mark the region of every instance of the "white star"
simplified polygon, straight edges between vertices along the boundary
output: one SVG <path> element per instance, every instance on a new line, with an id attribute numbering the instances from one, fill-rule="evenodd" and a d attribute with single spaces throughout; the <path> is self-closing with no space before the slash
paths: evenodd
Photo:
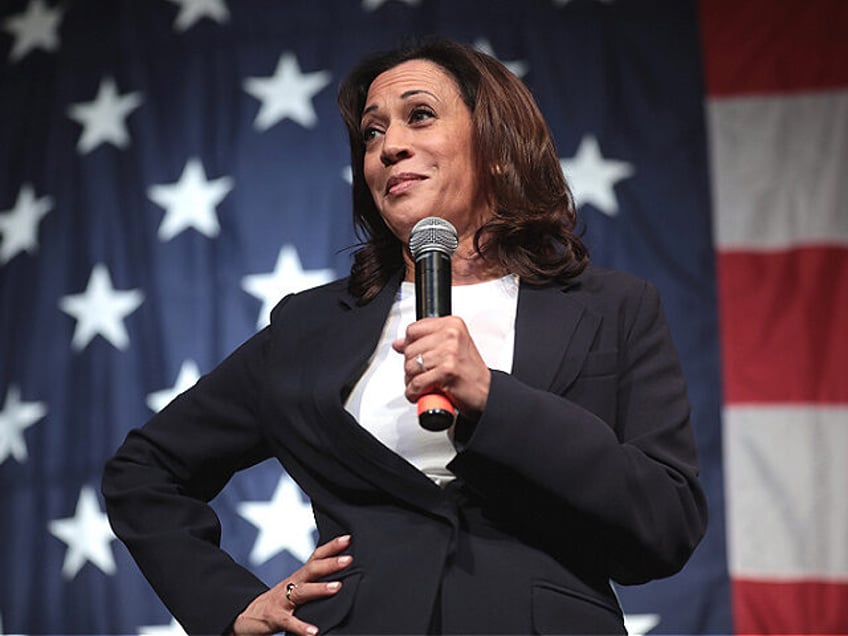
<path id="1" fill-rule="evenodd" d="M 82 350 L 99 333 L 118 349 L 125 349 L 129 344 L 129 337 L 123 322 L 124 318 L 137 309 L 144 299 L 143 293 L 138 290 L 118 291 L 113 288 L 110 273 L 105 265 L 97 263 L 92 270 L 85 292 L 78 294 L 67 295 L 62 297 L 59 304 L 61 310 L 75 318 L 77 322 L 72 342 L 72 348 L 77 351 Z"/>
<path id="2" fill-rule="evenodd" d="M 271 311 L 275 305 L 283 296 L 323 284 L 332 280 L 335 276 L 333 269 L 324 269 L 304 271 L 301 264 L 296 248 L 290 245 L 285 245 L 281 249 L 273 272 L 266 274 L 255 274 L 245 276 L 242 280 L 242 289 L 263 301 L 257 322 L 257 326 L 261 328 L 269 323 Z"/>
<path id="3" fill-rule="evenodd" d="M 304 501 L 300 488 L 285 474 L 280 480 L 271 500 L 267 502 L 244 502 L 238 505 L 238 513 L 260 529 L 249 558 L 253 565 L 261 565 L 283 550 L 287 550 L 296 558 L 302 562 L 306 562 L 316 546 L 312 535 L 315 529 L 313 512 L 308 501 Z"/>
<path id="4" fill-rule="evenodd" d="M 528 70 L 527 62 L 520 60 L 510 62 L 502 61 L 502 64 L 511 72 L 515 75 L 520 78 L 524 77 Z M 498 59 L 488 39 L 482 38 L 478 38 L 474 43 L 474 48 L 494 58 Z"/>
<path id="5" fill-rule="evenodd" d="M 77 145 L 78 154 L 86 154 L 102 143 L 111 143 L 118 148 L 124 148 L 130 144 L 130 138 L 126 125 L 126 117 L 142 103 L 141 93 L 137 92 L 119 95 L 113 78 L 106 77 L 101 79 L 97 95 L 93 101 L 73 104 L 68 109 L 68 116 L 82 125 L 83 129 Z"/>
<path id="6" fill-rule="evenodd" d="M 46 406 L 40 402 L 21 402 L 19 388 L 15 385 L 10 385 L 7 390 L 3 408 L 0 412 L 0 465 L 10 456 L 20 463 L 24 462 L 28 458 L 27 448 L 22 433 L 26 429 L 33 425 L 47 414 Z"/>
<path id="7" fill-rule="evenodd" d="M 139 628 L 138 636 L 186 636 L 186 633 L 176 620 L 172 618 L 171 622 L 165 626 L 143 626 Z"/>
<path id="8" fill-rule="evenodd" d="M 193 228 L 210 238 L 216 237 L 221 232 L 215 208 L 233 188 L 235 182 L 229 177 L 207 180 L 203 165 L 198 158 L 191 158 L 187 162 L 177 183 L 153 185 L 147 189 L 147 195 L 154 202 L 165 209 L 166 213 L 158 229 L 158 238 L 162 241 L 168 241 L 186 229 Z"/>
<path id="9" fill-rule="evenodd" d="M 49 52 L 57 50 L 59 46 L 58 28 L 62 18 L 63 9 L 59 7 L 51 8 L 47 7 L 43 0 L 32 0 L 24 13 L 14 15 L 6 19 L 3 24 L 5 30 L 11 34 L 16 40 L 10 53 L 10 61 L 15 62 L 26 56 L 30 51 L 40 47 Z"/>
<path id="10" fill-rule="evenodd" d="M 362 5 L 363 9 L 370 12 L 374 11 L 380 7 L 384 4 L 390 0 L 363 0 Z M 420 0 L 399 0 L 402 2 L 410 6 L 417 6 L 420 4 Z"/>
<path id="11" fill-rule="evenodd" d="M 106 516 L 101 510 L 93 488 L 84 485 L 80 493 L 74 516 L 49 522 L 49 532 L 68 545 L 62 569 L 63 578 L 71 580 L 88 560 L 106 574 L 115 574 L 116 566 L 110 544 L 116 538 L 111 529 Z"/>
<path id="12" fill-rule="evenodd" d="M 218 23 L 222 24 L 228 22 L 230 15 L 226 3 L 222 0 L 170 0 L 171 2 L 180 6 L 180 11 L 174 23 L 175 29 L 179 32 L 184 32 L 201 19 L 207 17 Z"/>
<path id="13" fill-rule="evenodd" d="M 247 78 L 243 84 L 244 90 L 262 102 L 253 127 L 260 131 L 265 131 L 283 119 L 289 118 L 306 128 L 314 127 L 318 121 L 311 99 L 331 82 L 331 74 L 327 71 L 320 71 L 302 74 L 296 56 L 291 53 L 283 53 L 280 58 L 274 74 L 266 78 Z"/>
<path id="14" fill-rule="evenodd" d="M 38 248 L 37 231 L 39 222 L 53 207 L 53 200 L 48 196 L 37 199 L 31 185 L 25 183 L 19 191 L 15 205 L 12 209 L 0 212 L 0 236 L 2 240 L 0 247 L 0 265 L 7 263 L 17 254 L 23 250 L 33 254 Z"/>
<path id="15" fill-rule="evenodd" d="M 592 204 L 600 211 L 614 217 L 620 209 L 613 187 L 619 181 L 633 175 L 635 170 L 631 163 L 604 158 L 601 154 L 597 139 L 592 135 L 585 135 L 582 140 L 576 154 L 572 159 L 560 159 L 561 167 L 572 190 L 576 206 L 579 207 L 585 203 Z"/>
<path id="16" fill-rule="evenodd" d="M 660 623 L 660 616 L 656 614 L 637 614 L 629 615 L 625 614 L 624 621 L 626 630 L 629 636 L 643 636 L 649 632 Z"/>
<path id="17" fill-rule="evenodd" d="M 154 412 L 159 412 L 176 397 L 195 384 L 200 376 L 199 370 L 197 364 L 192 360 L 184 360 L 181 366 L 174 386 L 170 388 L 165 389 L 148 394 L 146 401 L 147 406 Z"/>

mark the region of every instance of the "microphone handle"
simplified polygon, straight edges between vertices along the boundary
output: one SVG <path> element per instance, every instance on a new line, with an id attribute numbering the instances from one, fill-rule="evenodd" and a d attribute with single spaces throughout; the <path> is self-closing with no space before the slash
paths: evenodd
<path id="1" fill-rule="evenodd" d="M 432 250 L 422 254 L 416 262 L 416 318 L 435 317 L 451 315 L 451 260 L 444 252 Z"/>
<path id="2" fill-rule="evenodd" d="M 416 319 L 451 315 L 451 258 L 440 250 L 430 250 L 422 253 L 416 261 L 415 274 L 416 296 Z M 417 406 L 420 427 L 430 431 L 440 431 L 448 429 L 453 423 L 455 418 L 455 409 L 449 399 L 441 393 L 434 392 L 418 397 Z"/>

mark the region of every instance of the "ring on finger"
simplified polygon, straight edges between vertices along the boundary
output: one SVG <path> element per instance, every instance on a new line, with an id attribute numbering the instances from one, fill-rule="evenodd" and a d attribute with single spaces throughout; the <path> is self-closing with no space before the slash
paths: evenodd
<path id="1" fill-rule="evenodd" d="M 425 363 L 424 365 L 423 355 L 419 353 L 416 357 L 415 360 L 418 365 L 421 372 L 425 372 L 426 370 Z"/>
<path id="2" fill-rule="evenodd" d="M 294 582 L 289 582 L 286 586 L 285 596 L 288 601 L 294 605 L 295 604 L 292 598 L 292 593 L 297 586 Z"/>

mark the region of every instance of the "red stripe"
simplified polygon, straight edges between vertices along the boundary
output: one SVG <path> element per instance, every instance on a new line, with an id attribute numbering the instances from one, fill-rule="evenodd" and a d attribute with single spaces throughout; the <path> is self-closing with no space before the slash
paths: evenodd
<path id="1" fill-rule="evenodd" d="M 732 583 L 732 599 L 734 607 L 734 630 L 736 634 L 848 634 L 848 614 L 844 611 L 848 604 L 848 583 L 830 583 L 813 581 L 801 582 L 768 582 L 756 580 L 734 579 Z"/>
<path id="2" fill-rule="evenodd" d="M 700 0 L 700 19 L 703 42 L 705 72 L 708 94 L 714 96 L 819 90 L 848 86 L 848 2 L 843 0 Z"/>
<path id="3" fill-rule="evenodd" d="M 720 252 L 718 259 L 719 305 L 726 403 L 848 403 L 848 249 L 837 247 L 815 247 L 768 253 Z"/>

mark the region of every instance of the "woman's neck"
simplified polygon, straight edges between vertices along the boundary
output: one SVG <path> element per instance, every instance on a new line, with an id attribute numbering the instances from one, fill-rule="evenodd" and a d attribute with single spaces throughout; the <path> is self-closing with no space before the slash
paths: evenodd
<path id="1" fill-rule="evenodd" d="M 508 273 L 493 263 L 485 259 L 471 247 L 460 244 L 451 261 L 452 285 L 465 285 L 479 283 L 503 277 Z M 408 250 L 404 250 L 404 258 L 406 269 L 404 281 L 415 282 L 415 267 L 414 262 Z"/>

